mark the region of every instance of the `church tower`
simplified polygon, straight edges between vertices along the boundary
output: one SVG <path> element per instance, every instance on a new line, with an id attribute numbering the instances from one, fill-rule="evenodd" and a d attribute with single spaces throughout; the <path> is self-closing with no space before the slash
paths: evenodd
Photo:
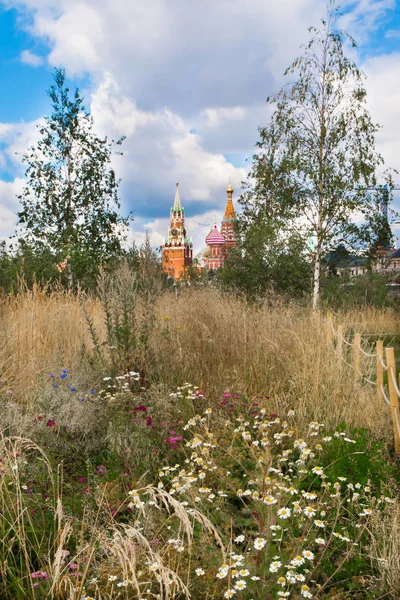
<path id="1" fill-rule="evenodd" d="M 179 191 L 179 183 L 177 183 L 175 195 L 174 204 L 170 211 L 170 224 L 168 236 L 164 241 L 162 248 L 162 270 L 175 279 L 179 279 L 183 274 L 186 268 L 192 265 L 193 245 L 191 240 L 187 238 L 185 226 L 185 221 L 184 210 L 181 205 Z"/>
<path id="2" fill-rule="evenodd" d="M 221 233 L 225 239 L 224 250 L 224 258 L 226 258 L 228 254 L 230 249 L 236 245 L 236 238 L 234 229 L 235 215 L 235 211 L 233 205 L 232 197 L 234 189 L 230 183 L 227 190 L 227 202 L 224 217 L 221 224 Z"/>

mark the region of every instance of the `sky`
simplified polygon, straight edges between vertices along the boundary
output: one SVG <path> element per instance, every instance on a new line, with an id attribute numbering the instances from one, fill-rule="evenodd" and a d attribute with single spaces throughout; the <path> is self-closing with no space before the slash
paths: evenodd
<path id="1" fill-rule="evenodd" d="M 187 234 L 193 238 L 195 253 L 204 248 L 204 239 L 215 219 L 220 222 L 225 208 L 227 184 L 232 182 L 236 207 L 242 181 L 247 177 L 258 136 L 258 126 L 267 125 L 270 113 L 264 99 L 281 88 L 285 69 L 299 53 L 299 47 L 309 39 L 308 27 L 319 23 L 325 12 L 324 0 L 147 0 L 0 0 L 0 239 L 5 239 L 14 233 L 19 207 L 17 197 L 24 185 L 23 153 L 37 140 L 37 126 L 52 109 L 47 94 L 55 67 L 64 67 L 71 88 L 78 87 L 94 118 L 96 133 L 116 139 L 124 135 L 123 156 L 115 158 L 114 165 L 121 182 L 120 193 L 123 214 L 134 211 L 131 237 L 140 245 L 148 229 L 153 247 L 160 246 L 168 232 L 170 208 L 173 202 L 176 181 L 180 183 L 180 197 L 185 210 Z M 385 166 L 400 170 L 400 0 L 343 0 L 341 24 L 358 42 L 352 56 L 367 76 L 368 107 L 374 121 L 382 125 L 377 137 L 377 148 L 385 158 Z M 400 195 L 395 195 L 394 207 L 400 212 Z M 400 225 L 393 230 L 400 239 Z"/>

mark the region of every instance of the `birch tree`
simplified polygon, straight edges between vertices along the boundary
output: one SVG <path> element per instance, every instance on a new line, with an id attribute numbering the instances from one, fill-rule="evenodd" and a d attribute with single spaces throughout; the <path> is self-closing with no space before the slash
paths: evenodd
<path id="1" fill-rule="evenodd" d="M 313 308 L 318 306 L 320 292 L 321 260 L 330 247 L 359 240 L 365 230 L 364 223 L 378 214 L 376 194 L 366 189 L 376 185 L 376 173 L 383 160 L 375 148 L 375 137 L 378 127 L 372 120 L 366 106 L 365 78 L 353 60 L 345 55 L 344 48 L 346 42 L 354 49 L 355 43 L 350 36 L 335 28 L 338 15 L 334 0 L 329 0 L 327 7 L 327 15 L 320 28 L 310 28 L 311 38 L 301 54 L 288 68 L 284 74 L 288 82 L 275 97 L 267 98 L 267 103 L 274 108 L 269 124 L 260 129 L 259 149 L 253 159 L 248 188 L 242 198 L 245 219 L 250 221 L 261 213 L 284 233 L 296 231 L 302 238 L 312 257 L 313 267 Z"/>
<path id="2" fill-rule="evenodd" d="M 19 224 L 30 239 L 44 243 L 53 251 L 65 258 L 78 249 L 81 253 L 92 255 L 97 261 L 111 255 L 120 253 L 124 229 L 128 222 L 128 218 L 123 218 L 117 213 L 120 206 L 118 195 L 119 182 L 112 167 L 112 156 L 121 144 L 124 138 L 115 142 L 97 136 L 93 130 L 93 118 L 85 110 L 78 89 L 72 95 L 66 85 L 64 69 L 56 69 L 53 84 L 48 92 L 53 108 L 51 115 L 44 118 L 44 124 L 39 127 L 39 138 L 37 144 L 29 149 L 23 157 L 23 162 L 27 165 L 25 187 L 19 198 L 23 209 L 18 213 Z"/>

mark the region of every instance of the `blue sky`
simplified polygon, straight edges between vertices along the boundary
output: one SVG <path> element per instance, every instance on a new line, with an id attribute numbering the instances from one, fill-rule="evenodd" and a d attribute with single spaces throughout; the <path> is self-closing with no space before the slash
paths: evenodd
<path id="1" fill-rule="evenodd" d="M 140 243 L 148 227 L 155 247 L 167 233 L 169 208 L 173 200 L 176 180 L 180 182 L 181 197 L 186 210 L 188 231 L 199 251 L 215 215 L 221 217 L 225 204 L 225 190 L 230 178 L 235 188 L 234 200 L 240 194 L 240 181 L 245 178 L 258 134 L 257 128 L 269 120 L 264 98 L 280 88 L 283 70 L 299 52 L 299 46 L 308 40 L 308 26 L 318 23 L 326 3 L 320 0 L 204 0 L 201 4 L 182 0 L 74 0 L 0 0 L 0 171 L 0 238 L 13 234 L 18 206 L 15 196 L 23 186 L 22 154 L 35 140 L 37 123 L 50 109 L 46 90 L 51 86 L 53 67 L 64 66 L 72 88 L 78 86 L 94 116 L 98 132 L 115 138 L 125 134 L 124 156 L 116 160 L 116 171 L 122 179 L 121 194 L 124 211 L 135 210 L 132 236 Z M 400 5 L 395 0 L 343 1 L 343 27 L 356 38 L 358 46 L 354 57 L 367 75 L 367 87 L 372 117 L 383 125 L 377 141 L 389 167 L 400 168 Z"/>

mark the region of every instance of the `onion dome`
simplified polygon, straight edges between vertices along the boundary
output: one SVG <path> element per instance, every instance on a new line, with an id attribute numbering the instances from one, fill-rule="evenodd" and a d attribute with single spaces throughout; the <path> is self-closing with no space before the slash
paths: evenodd
<path id="1" fill-rule="evenodd" d="M 208 246 L 203 252 L 203 256 L 207 258 L 208 257 L 211 255 L 211 250 Z"/>
<path id="2" fill-rule="evenodd" d="M 217 228 L 216 223 L 207 236 L 205 241 L 207 245 L 220 245 L 225 244 L 225 237 L 221 234 Z"/>
<path id="3" fill-rule="evenodd" d="M 234 190 L 230 182 L 228 186 L 228 187 L 226 191 L 228 192 L 226 193 L 233 193 Z"/>

